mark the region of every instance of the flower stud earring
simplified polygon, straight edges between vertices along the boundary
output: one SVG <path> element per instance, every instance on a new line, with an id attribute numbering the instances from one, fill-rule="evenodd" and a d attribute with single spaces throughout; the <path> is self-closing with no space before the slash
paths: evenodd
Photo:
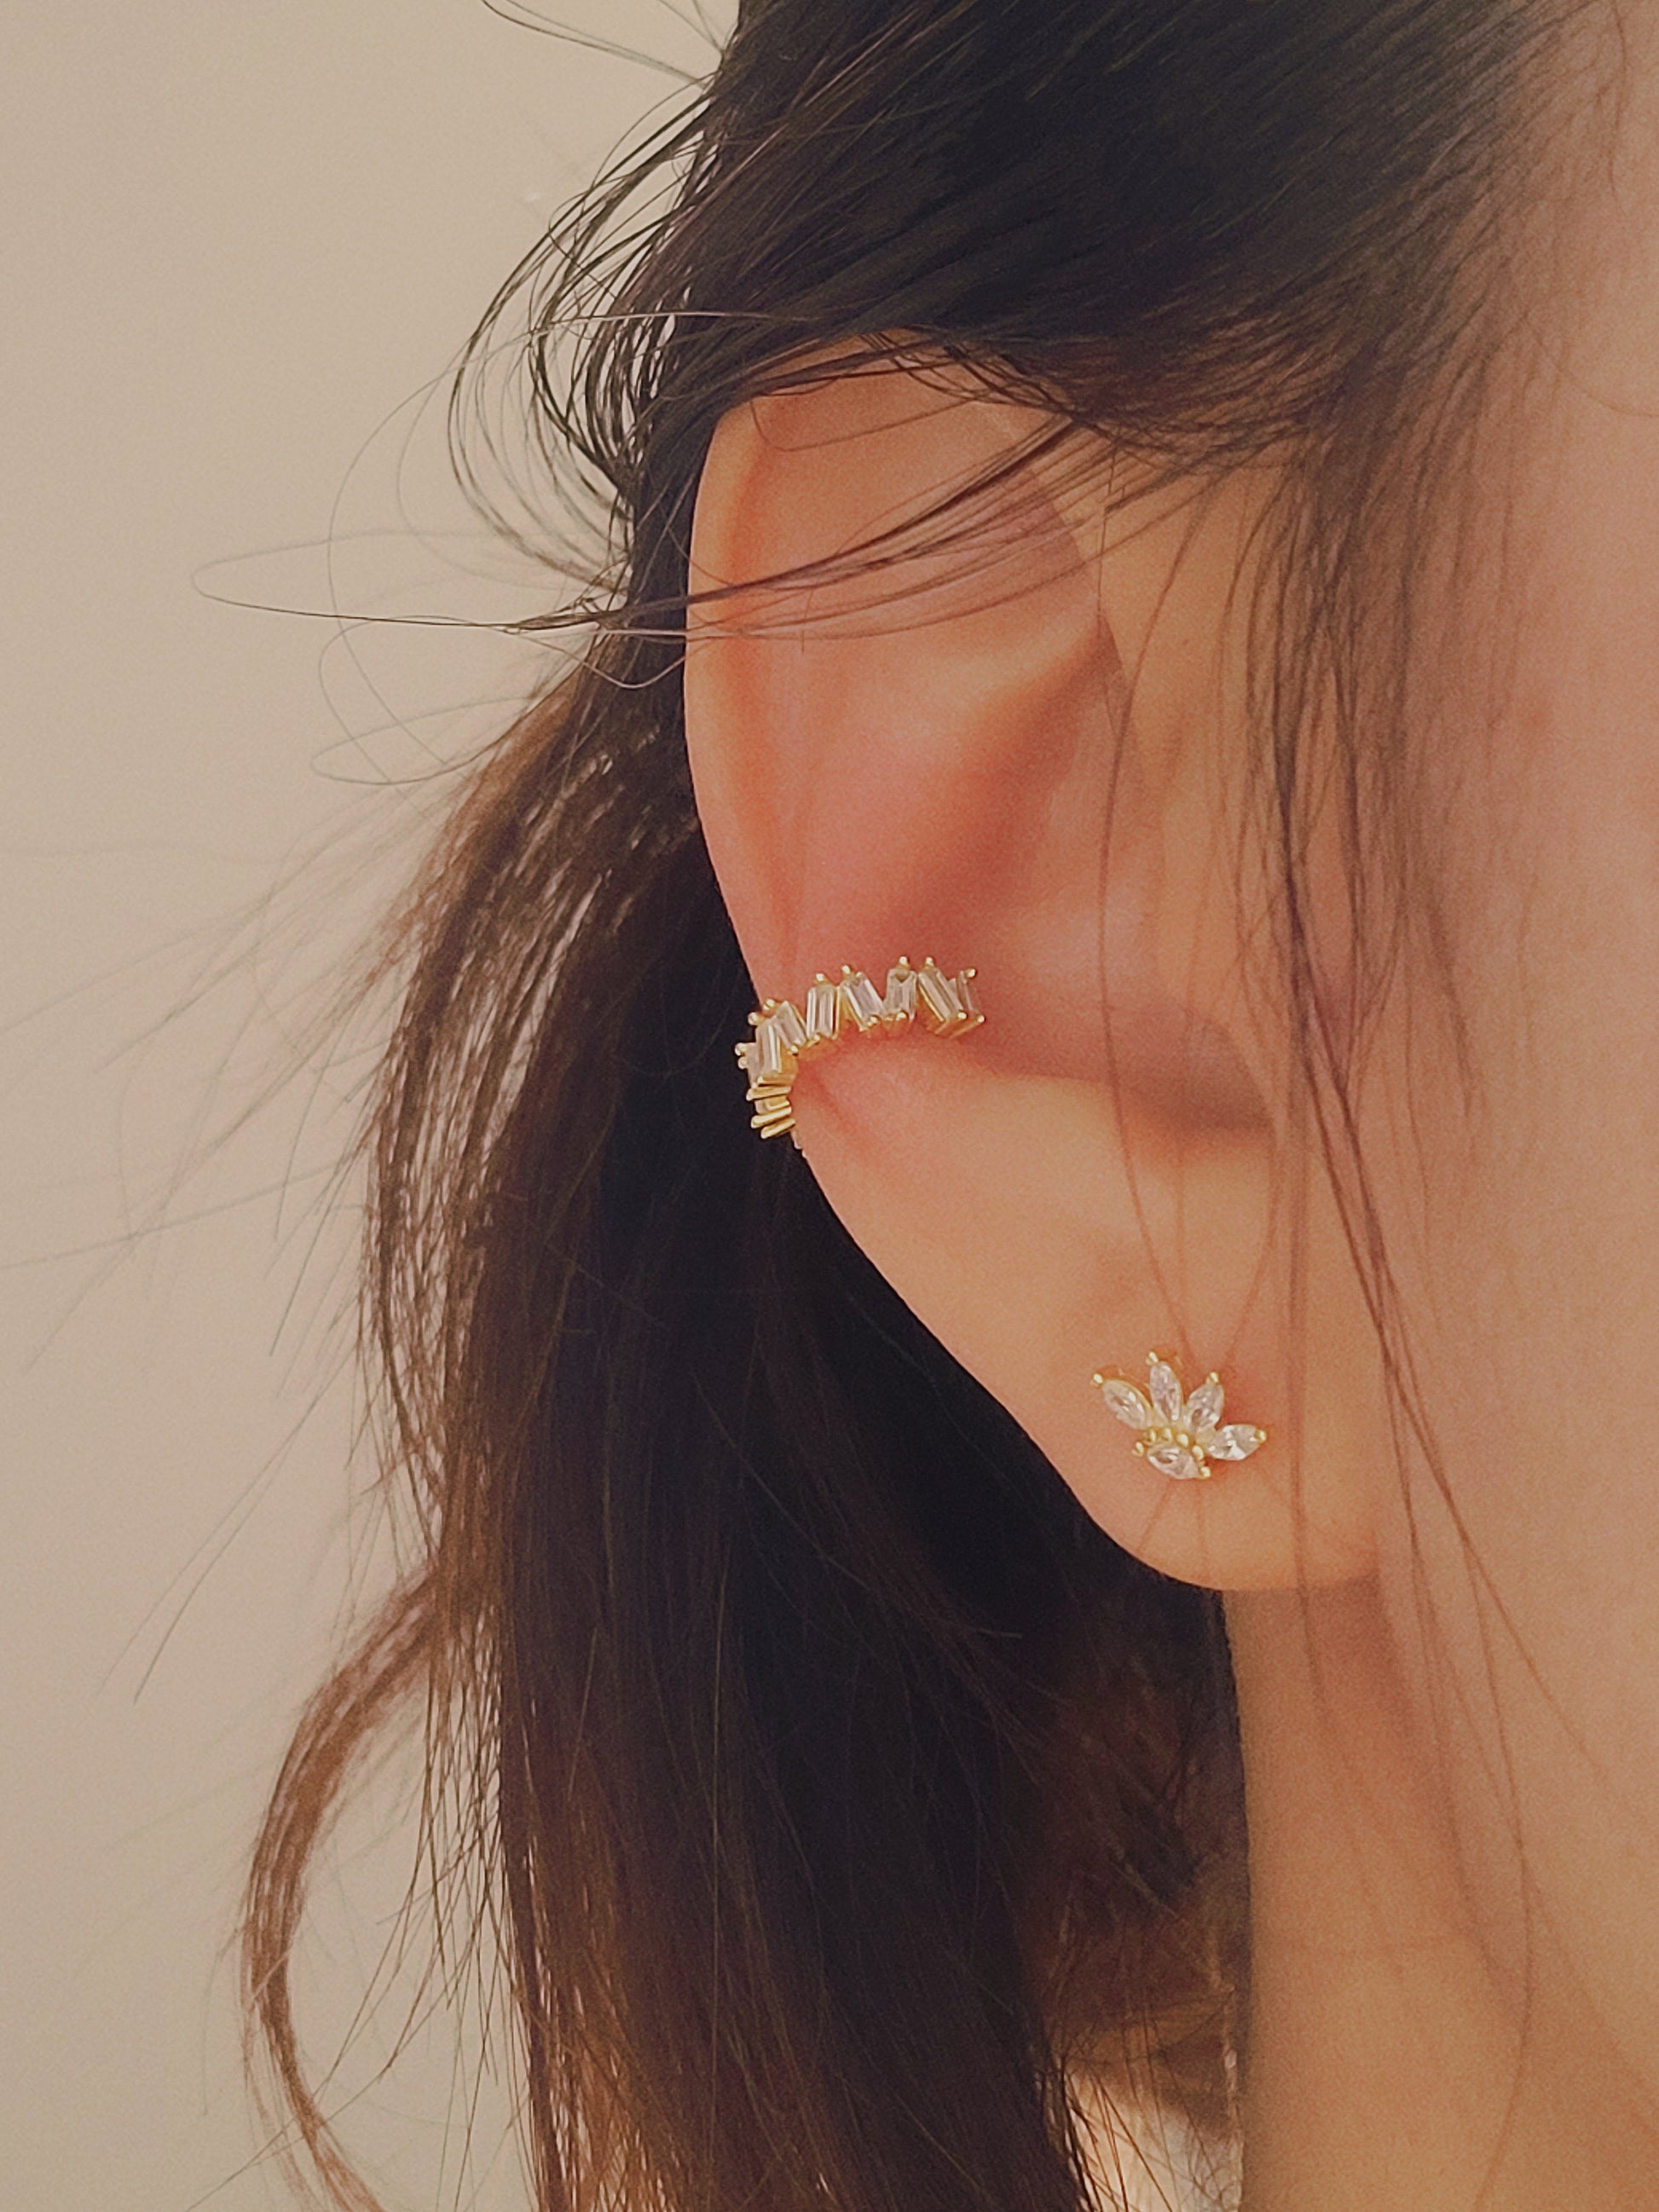
<path id="1" fill-rule="evenodd" d="M 804 1011 L 787 1000 L 767 999 L 749 1018 L 755 1035 L 735 1047 L 737 1060 L 750 1079 L 746 1096 L 754 1110 L 750 1126 L 765 1139 L 795 1132 L 791 1087 L 800 1061 L 850 1033 L 886 1035 L 920 1021 L 936 1036 L 965 1035 L 985 1020 L 971 986 L 976 970 L 969 966 L 952 978 L 929 957 L 917 969 L 902 956 L 889 970 L 884 993 L 863 972 L 845 965 L 834 981 L 821 970 L 805 994 Z"/>
<path id="2" fill-rule="evenodd" d="M 1186 1398 L 1174 1363 L 1154 1352 L 1148 1355 L 1148 1382 L 1146 1392 L 1118 1376 L 1097 1371 L 1091 1378 L 1117 1419 L 1139 1432 L 1133 1449 L 1159 1472 L 1175 1480 L 1204 1479 L 1212 1473 L 1212 1462 L 1238 1462 L 1252 1455 L 1267 1439 L 1267 1431 L 1253 1425 L 1220 1425 L 1224 1396 L 1222 1382 L 1213 1371 Z"/>

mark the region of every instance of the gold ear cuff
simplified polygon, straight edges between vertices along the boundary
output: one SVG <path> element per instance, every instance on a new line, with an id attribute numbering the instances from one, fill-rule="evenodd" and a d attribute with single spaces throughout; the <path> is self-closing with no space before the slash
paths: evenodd
<path id="1" fill-rule="evenodd" d="M 889 971 L 884 994 L 862 972 L 844 965 L 837 980 L 819 972 L 806 993 L 804 1012 L 788 1000 L 767 999 L 750 1017 L 755 1036 L 735 1046 L 737 1058 L 750 1079 L 746 1097 L 755 1109 L 750 1126 L 767 1139 L 795 1131 L 791 1088 L 800 1061 L 851 1032 L 880 1036 L 910 1025 L 919 1018 L 934 1036 L 963 1036 L 985 1020 L 970 987 L 976 970 L 969 966 L 951 978 L 929 957 L 916 969 L 902 956 Z"/>
<path id="2" fill-rule="evenodd" d="M 1250 1424 L 1221 1425 L 1224 1389 L 1214 1372 L 1186 1397 L 1173 1361 L 1149 1352 L 1146 1391 L 1109 1372 L 1097 1372 L 1091 1378 L 1117 1419 L 1140 1433 L 1132 1449 L 1160 1473 L 1176 1480 L 1206 1479 L 1212 1472 L 1211 1462 L 1233 1462 L 1248 1457 L 1267 1441 L 1267 1431 Z"/>

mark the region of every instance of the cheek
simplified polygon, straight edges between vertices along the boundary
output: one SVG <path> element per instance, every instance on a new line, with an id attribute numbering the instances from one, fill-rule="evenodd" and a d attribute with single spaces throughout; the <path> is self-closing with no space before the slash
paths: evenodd
<path id="1" fill-rule="evenodd" d="M 1391 1010 L 1365 1102 L 1370 1155 L 1438 1463 L 1414 1446 L 1386 1543 L 1390 1604 L 1430 1730 L 1447 1760 L 1472 1884 L 1497 1955 L 1518 1967 L 1531 1932 L 1522 1906 L 1521 1866 L 1559 1968 L 1595 2003 L 1631 2063 L 1651 2075 L 1659 2047 L 1659 541 L 1639 562 L 1607 556 L 1608 532 L 1653 531 L 1629 514 L 1631 482 L 1659 483 L 1659 449 L 1626 471 L 1622 507 L 1571 487 L 1539 571 L 1539 605 L 1495 739 L 1458 744 L 1458 767 L 1435 798 L 1455 1002 L 1464 1027 L 1414 988 L 1415 1005 Z"/>

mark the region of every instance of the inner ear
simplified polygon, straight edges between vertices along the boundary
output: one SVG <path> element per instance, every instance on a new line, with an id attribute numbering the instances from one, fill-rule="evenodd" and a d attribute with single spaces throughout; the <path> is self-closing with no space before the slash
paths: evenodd
<path id="1" fill-rule="evenodd" d="M 999 1018 L 981 1049 L 1003 1071 L 1109 1084 L 1129 1096 L 1148 1122 L 1179 1135 L 1263 1126 L 1263 1097 L 1206 978 L 1232 967 L 1207 848 L 1214 839 L 1180 739 L 1207 711 L 1188 695 L 1207 649 L 1201 617 L 1171 591 L 1187 524 L 1140 514 L 1103 545 L 1107 458 L 1048 416 L 987 393 L 963 372 L 883 362 L 744 402 L 719 425 L 706 465 L 694 522 L 685 686 L 688 750 L 702 830 L 759 998 L 798 996 L 817 972 L 847 963 L 881 975 L 900 954 L 975 966 L 1000 981 Z M 1119 646 L 1118 605 L 1133 624 L 1133 683 Z M 1161 626 L 1179 648 L 1163 660 L 1146 650 Z M 1195 959 L 1195 929 L 1217 933 Z"/>
<path id="2" fill-rule="evenodd" d="M 1112 786 L 1116 657 L 1101 617 L 1096 577 L 1075 534 L 1023 457 L 1047 427 L 1030 412 L 889 368 L 767 396 L 732 410 L 712 441 L 695 518 L 685 693 L 690 763 L 706 839 L 758 994 L 789 995 L 829 962 L 884 969 L 900 951 L 940 956 L 971 932 L 975 958 L 1022 969 L 1046 911 L 1051 957 L 1000 1029 L 1000 1048 L 1021 1059 L 1051 1049 L 1073 1015 L 1073 1042 L 1099 1032 L 1098 956 L 1079 943 L 1079 929 L 1092 932 Z"/>

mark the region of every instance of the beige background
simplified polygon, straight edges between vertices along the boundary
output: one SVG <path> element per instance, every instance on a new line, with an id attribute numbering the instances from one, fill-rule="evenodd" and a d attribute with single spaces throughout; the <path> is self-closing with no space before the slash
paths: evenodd
<path id="1" fill-rule="evenodd" d="M 507 617 L 529 604 L 510 567 L 420 531 L 463 520 L 443 495 L 434 417 L 416 405 L 554 204 L 673 78 L 505 23 L 475 0 L 149 0 L 9 9 L 3 98 L 4 793 L 0 810 L 0 2203 L 9 2212 L 241 2212 L 287 2201 L 242 2106 L 228 1939 L 244 1847 L 289 1718 L 319 1668 L 351 1575 L 376 1571 L 347 1514 L 352 1395 L 339 1370 L 353 1213 L 326 1174 L 347 1133 L 361 1058 L 304 1059 L 304 1024 L 354 934 L 397 877 L 433 804 L 424 769 L 493 726 L 532 663 L 487 635 L 239 611 L 209 593 L 326 609 L 331 587 L 346 612 Z M 402 2204 L 513 2203 L 514 2168 L 486 2111 L 465 2160 L 441 2046 L 397 2087 L 341 2077 L 352 2124 Z M 386 1884 L 368 1820 L 325 1876 L 312 1960 L 321 2045 L 380 1941 Z M 550 0 L 565 20 L 696 70 L 708 60 L 692 0 Z M 283 1070 L 295 1071 L 245 1130 L 230 1126 Z"/>

